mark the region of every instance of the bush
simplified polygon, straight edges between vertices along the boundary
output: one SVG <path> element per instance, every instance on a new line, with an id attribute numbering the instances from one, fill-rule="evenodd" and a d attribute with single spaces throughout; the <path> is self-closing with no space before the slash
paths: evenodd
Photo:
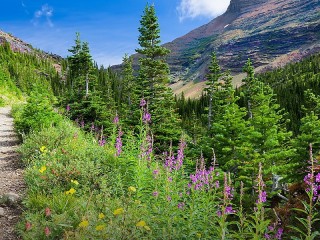
<path id="1" fill-rule="evenodd" d="M 35 86 L 28 99 L 26 105 L 22 108 L 20 113 L 16 112 L 15 123 L 16 130 L 22 134 L 24 133 L 28 133 L 33 130 L 34 131 L 38 131 L 42 128 L 46 128 L 50 126 L 58 123 L 61 121 L 62 117 L 55 112 L 52 106 L 54 102 L 54 97 L 50 94 L 48 90 L 38 86 Z"/>

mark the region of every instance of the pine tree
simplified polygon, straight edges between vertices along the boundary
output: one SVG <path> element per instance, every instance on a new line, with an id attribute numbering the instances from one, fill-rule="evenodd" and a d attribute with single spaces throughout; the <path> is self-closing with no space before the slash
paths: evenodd
<path id="1" fill-rule="evenodd" d="M 139 29 L 140 34 L 138 40 L 139 44 L 141 48 L 135 50 L 143 56 L 139 58 L 140 67 L 139 72 L 139 83 L 142 95 L 148 101 L 151 106 L 153 101 L 153 100 L 160 91 L 161 93 L 164 84 L 168 83 L 169 75 L 169 69 L 168 65 L 165 60 L 165 58 L 169 53 L 170 51 L 161 45 L 159 24 L 158 23 L 158 19 L 156 15 L 154 6 L 146 5 L 143 15 L 140 21 L 140 25 Z"/>
<path id="2" fill-rule="evenodd" d="M 253 127 L 250 126 L 248 121 L 245 120 L 246 110 L 238 106 L 237 102 L 239 98 L 235 96 L 235 90 L 232 84 L 232 77 L 227 73 L 223 78 L 223 82 L 221 87 L 216 94 L 219 98 L 217 104 L 219 108 L 211 129 L 212 135 L 211 144 L 214 149 L 219 162 L 226 171 L 234 172 L 238 175 L 244 175 L 240 168 L 250 160 L 252 150 L 251 148 L 250 137 L 253 131 Z"/>
<path id="3" fill-rule="evenodd" d="M 105 132 L 111 131 L 112 116 L 115 114 L 114 108 L 115 108 L 114 100 L 111 93 L 110 93 L 103 97 L 104 91 L 109 91 L 110 87 L 107 82 L 106 75 L 100 75 L 101 72 L 103 73 L 104 69 L 100 71 L 95 66 L 91 56 L 88 43 L 80 41 L 80 35 L 78 32 L 76 35 L 75 45 L 68 51 L 72 53 L 72 55 L 68 57 L 68 70 L 67 85 L 69 91 L 64 100 L 63 103 L 70 106 L 70 110 L 67 115 L 72 119 L 76 120 L 88 129 L 94 124 L 97 126 L 104 128 Z M 105 83 L 105 86 L 101 85 L 101 89 L 96 88 L 98 83 Z"/>
<path id="4" fill-rule="evenodd" d="M 312 144 L 313 152 L 315 156 L 319 155 L 320 147 L 320 121 L 319 117 L 320 111 L 320 96 L 315 95 L 309 88 L 305 93 L 307 99 L 306 106 L 303 107 L 305 115 L 301 120 L 301 123 L 298 136 L 292 140 L 294 146 L 296 150 L 296 153 L 288 170 L 290 169 L 292 178 L 294 180 L 301 180 L 307 171 L 307 167 L 309 166 L 308 159 L 310 158 L 309 153 L 309 144 Z"/>
<path id="5" fill-rule="evenodd" d="M 207 80 L 206 84 L 207 86 L 205 89 L 208 95 L 209 99 L 208 118 L 208 127 L 209 133 L 211 128 L 213 117 L 213 105 L 215 100 L 217 100 L 217 96 L 216 98 L 215 95 L 218 91 L 220 83 L 218 82 L 223 75 L 221 72 L 221 69 L 218 63 L 217 58 L 215 53 L 213 52 L 211 56 L 211 62 L 209 68 L 209 72 L 207 75 Z"/>
<path id="6" fill-rule="evenodd" d="M 251 136 L 251 144 L 253 148 L 253 157 L 250 163 L 243 168 L 247 168 L 248 172 L 252 172 L 252 178 L 255 174 L 248 168 L 256 169 L 260 161 L 264 166 L 264 171 L 269 174 L 274 173 L 281 173 L 285 174 L 286 170 L 284 166 L 293 155 L 294 150 L 290 146 L 289 142 L 292 132 L 286 130 L 286 119 L 284 116 L 283 111 L 279 109 L 280 107 L 276 102 L 276 97 L 271 88 L 258 80 L 254 75 L 254 69 L 249 58 L 243 70 L 248 74 L 245 80 L 245 89 L 244 91 L 247 102 L 248 120 L 250 124 L 254 129 L 254 131 Z"/>
<path id="7" fill-rule="evenodd" d="M 151 129 L 153 133 L 157 148 L 161 151 L 170 144 L 168 141 L 172 140 L 173 144 L 177 143 L 181 133 L 179 122 L 180 121 L 176 112 L 173 95 L 171 90 L 166 85 L 169 81 L 169 67 L 165 60 L 170 51 L 164 47 L 161 46 L 159 25 L 154 6 L 146 5 L 143 15 L 140 21 L 140 25 L 139 30 L 140 34 L 138 39 L 140 48 L 135 51 L 140 54 L 141 54 L 139 60 L 139 73 L 137 81 L 137 89 L 140 93 L 140 99 L 143 98 L 148 102 L 148 109 L 152 116 L 152 120 Z"/>
<path id="8" fill-rule="evenodd" d="M 85 96 L 89 95 L 89 82 L 91 82 L 91 91 L 96 83 L 96 78 L 94 74 L 94 67 L 92 57 L 90 53 L 89 47 L 87 42 L 81 42 L 79 33 L 76 33 L 75 45 L 70 49 L 68 51 L 73 54 L 68 58 L 69 66 L 69 71 L 68 80 L 71 91 L 81 95 L 84 94 L 81 92 L 85 91 Z"/>

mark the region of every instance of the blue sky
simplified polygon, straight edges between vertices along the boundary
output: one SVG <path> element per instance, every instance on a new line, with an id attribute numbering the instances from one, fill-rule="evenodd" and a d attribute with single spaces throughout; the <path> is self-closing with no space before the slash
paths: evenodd
<path id="1" fill-rule="evenodd" d="M 41 0 L 5 0 L 1 3 L 0 18 L 0 29 L 10 33 L 33 45 L 34 47 L 66 57 L 69 54 L 67 50 L 74 44 L 75 33 L 80 32 L 81 36 L 81 40 L 89 42 L 91 53 L 95 61 L 106 66 L 121 63 L 124 53 L 133 54 L 138 46 L 138 31 L 139 23 L 143 10 L 147 3 L 155 5 L 156 11 L 159 21 L 161 32 L 161 37 L 162 43 L 169 42 L 208 22 L 215 17 L 223 13 L 229 4 L 230 0 L 123 0 Z"/>

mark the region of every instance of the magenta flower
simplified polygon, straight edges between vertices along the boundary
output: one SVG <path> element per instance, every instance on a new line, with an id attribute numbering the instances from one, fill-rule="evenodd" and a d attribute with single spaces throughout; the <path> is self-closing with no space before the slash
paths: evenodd
<path id="1" fill-rule="evenodd" d="M 120 116 L 116 115 L 113 120 L 113 123 L 117 125 L 119 122 L 119 117 Z"/>
<path id="2" fill-rule="evenodd" d="M 264 238 L 267 239 L 271 239 L 270 235 L 266 233 L 265 232 Z"/>
<path id="3" fill-rule="evenodd" d="M 174 170 L 178 170 L 182 167 L 183 163 L 184 155 L 184 149 L 186 145 L 186 143 L 182 140 L 180 140 L 178 152 L 177 150 L 177 155 L 176 159 L 175 156 L 173 154 L 167 157 L 165 163 L 165 167 L 169 170 L 167 171 L 171 172 Z"/>
<path id="4" fill-rule="evenodd" d="M 320 183 L 320 173 L 318 173 L 315 178 L 315 181 L 318 183 Z"/>
<path id="5" fill-rule="evenodd" d="M 153 194 L 154 197 L 158 197 L 159 193 L 156 191 L 154 191 Z"/>
<path id="6" fill-rule="evenodd" d="M 144 107 L 146 104 L 146 102 L 144 98 L 142 98 L 140 102 L 140 107 Z"/>
<path id="7" fill-rule="evenodd" d="M 266 202 L 266 199 L 267 195 L 266 191 L 261 191 L 259 194 L 259 202 L 261 203 Z"/>
<path id="8" fill-rule="evenodd" d="M 221 211 L 217 211 L 217 216 L 219 217 L 223 216 L 222 215 Z"/>
<path id="9" fill-rule="evenodd" d="M 104 137 L 103 137 L 98 141 L 99 145 L 100 146 L 104 146 L 106 143 L 106 141 Z"/>
<path id="10" fill-rule="evenodd" d="M 276 239 L 277 239 L 281 240 L 283 232 L 283 228 L 278 228 L 278 230 L 276 236 L 275 235 Z"/>
<path id="11" fill-rule="evenodd" d="M 70 107 L 69 103 L 66 107 L 66 111 L 69 112 L 70 111 Z"/>
<path id="12" fill-rule="evenodd" d="M 144 123 L 148 123 L 151 122 L 151 114 L 147 112 L 146 111 L 143 115 L 143 121 Z"/>
<path id="13" fill-rule="evenodd" d="M 184 202 L 180 202 L 181 203 L 178 203 L 177 207 L 180 209 L 184 209 L 182 208 L 186 205 L 185 204 Z"/>
<path id="14" fill-rule="evenodd" d="M 159 170 L 157 169 L 156 168 L 153 172 L 153 177 L 156 179 L 159 174 Z"/>
<path id="15" fill-rule="evenodd" d="M 115 147 L 116 149 L 116 154 L 114 155 L 119 156 L 121 154 L 122 150 L 122 142 L 121 137 L 123 133 L 122 134 L 121 130 L 119 130 L 119 133 L 116 139 Z"/>
<path id="16" fill-rule="evenodd" d="M 194 190 L 201 190 L 211 188 L 211 183 L 213 179 L 214 170 L 215 169 L 210 167 L 208 170 L 205 168 L 205 164 L 204 159 L 201 155 L 200 164 L 199 168 L 198 165 L 195 173 L 190 175 L 191 182 Z"/>
<path id="17" fill-rule="evenodd" d="M 235 212 L 232 208 L 231 204 L 230 206 L 229 204 L 225 209 L 225 214 L 230 214 Z"/>

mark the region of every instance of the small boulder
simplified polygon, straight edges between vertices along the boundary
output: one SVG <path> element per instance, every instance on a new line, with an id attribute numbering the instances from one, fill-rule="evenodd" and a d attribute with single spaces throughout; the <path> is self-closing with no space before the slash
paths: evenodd
<path id="1" fill-rule="evenodd" d="M 1 207 L 0 208 L 0 217 L 3 217 L 5 214 L 5 209 Z"/>
<path id="2" fill-rule="evenodd" d="M 9 203 L 11 204 L 15 204 L 20 200 L 20 196 L 17 194 L 13 192 L 9 192 L 3 196 L 6 198 L 7 198 Z"/>

